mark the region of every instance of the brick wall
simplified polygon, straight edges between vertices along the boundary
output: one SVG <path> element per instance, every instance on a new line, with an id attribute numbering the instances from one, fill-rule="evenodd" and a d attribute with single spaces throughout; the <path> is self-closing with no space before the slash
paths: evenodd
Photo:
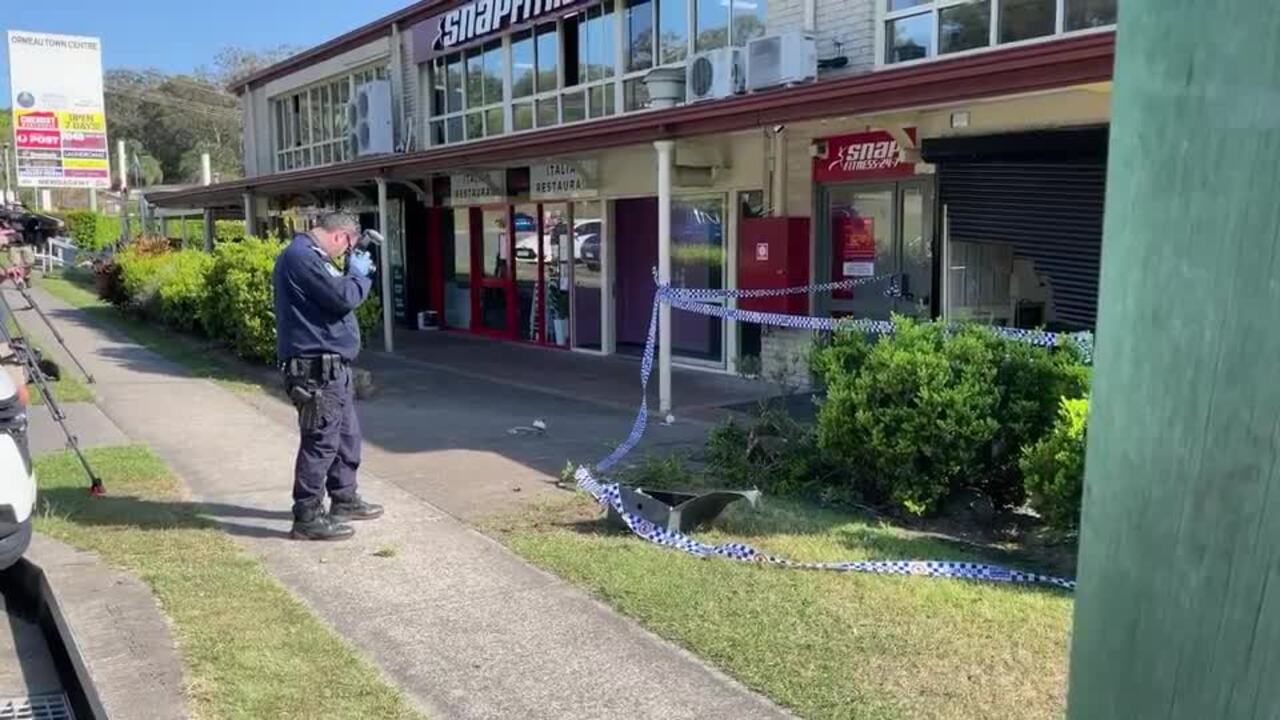
<path id="1" fill-rule="evenodd" d="M 764 328 L 762 332 L 761 357 L 761 377 L 767 381 L 788 384 L 798 389 L 808 389 L 813 384 L 809 369 L 809 353 L 813 345 L 814 335 L 809 331 L 785 328 Z"/>
<path id="2" fill-rule="evenodd" d="M 875 9 L 874 0 L 816 0 L 817 49 L 820 60 L 842 55 L 849 58 L 849 63 L 845 68 L 822 72 L 823 78 L 870 71 L 874 65 Z M 766 30 L 770 35 L 803 28 L 805 0 L 769 0 Z"/>

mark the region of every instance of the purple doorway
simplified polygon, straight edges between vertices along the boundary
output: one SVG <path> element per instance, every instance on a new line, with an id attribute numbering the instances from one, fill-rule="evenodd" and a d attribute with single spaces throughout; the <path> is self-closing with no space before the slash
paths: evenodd
<path id="1" fill-rule="evenodd" d="M 616 339 L 618 353 L 640 354 L 646 342 L 655 286 L 652 273 L 658 262 L 657 221 L 657 198 L 642 198 L 616 201 L 614 211 L 616 234 Z"/>

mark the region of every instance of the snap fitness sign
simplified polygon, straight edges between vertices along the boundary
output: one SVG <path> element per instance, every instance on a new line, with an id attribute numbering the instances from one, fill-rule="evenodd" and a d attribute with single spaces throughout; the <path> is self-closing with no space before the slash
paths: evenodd
<path id="1" fill-rule="evenodd" d="M 554 17 L 568 12 L 583 4 L 577 0 L 473 0 L 415 25 L 411 30 L 414 39 L 415 62 L 420 63 L 489 36 L 527 24 L 538 19 Z"/>
<path id="2" fill-rule="evenodd" d="M 813 165 L 813 177 L 815 181 L 828 182 L 906 177 L 914 174 L 915 168 L 913 163 L 901 161 L 900 146 L 890 133 L 883 131 L 873 131 L 827 138 L 820 141 L 825 144 L 826 152 L 815 158 Z M 917 137 L 915 128 L 909 128 L 905 131 L 913 140 Z"/>

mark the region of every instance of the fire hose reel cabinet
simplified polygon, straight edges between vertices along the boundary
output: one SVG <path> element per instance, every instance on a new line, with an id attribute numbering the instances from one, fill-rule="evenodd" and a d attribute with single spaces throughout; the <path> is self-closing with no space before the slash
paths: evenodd
<path id="1" fill-rule="evenodd" d="M 739 239 L 738 287 L 742 289 L 776 289 L 808 285 L 810 281 L 810 222 L 808 218 L 785 217 L 747 219 L 741 220 Z M 739 308 L 749 310 L 807 316 L 809 309 L 808 293 L 766 298 L 743 298 L 738 301 Z"/>

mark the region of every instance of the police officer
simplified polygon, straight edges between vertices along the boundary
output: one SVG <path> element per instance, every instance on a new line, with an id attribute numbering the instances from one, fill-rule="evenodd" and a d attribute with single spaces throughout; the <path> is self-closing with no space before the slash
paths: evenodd
<path id="1" fill-rule="evenodd" d="M 273 278 L 278 335 L 278 356 L 283 368 L 286 389 L 298 410 L 301 439 L 295 466 L 292 538 L 306 540 L 345 540 L 355 533 L 346 522 L 379 518 L 384 508 L 363 500 L 357 492 L 357 473 L 361 460 L 361 433 L 355 409 L 351 366 L 362 344 L 354 312 L 371 291 L 372 258 L 355 247 L 361 233 L 356 218 L 342 212 L 323 215 L 311 232 L 296 235 L 275 263 Z M 335 260 L 347 254 L 346 271 L 335 266 Z M 323 506 L 326 491 L 331 501 L 328 513 Z"/>

